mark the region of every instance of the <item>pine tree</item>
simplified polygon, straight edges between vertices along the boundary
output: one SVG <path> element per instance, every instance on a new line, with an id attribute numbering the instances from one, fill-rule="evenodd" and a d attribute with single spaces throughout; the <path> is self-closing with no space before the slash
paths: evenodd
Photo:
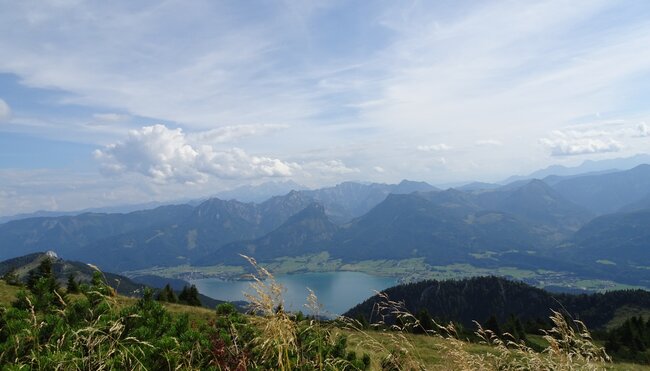
<path id="1" fill-rule="evenodd" d="M 72 273 L 68 275 L 67 288 L 66 286 L 67 292 L 67 293 L 71 294 L 72 293 L 78 293 L 80 292 L 80 288 L 79 283 L 75 278 L 75 274 Z"/>
<path id="2" fill-rule="evenodd" d="M 157 297 L 156 295 L 156 300 L 162 302 L 169 302 L 168 293 L 165 289 L 159 291 Z"/>
<path id="3" fill-rule="evenodd" d="M 202 305 L 199 298 L 199 294 L 198 290 L 194 284 L 189 287 L 185 286 L 178 297 L 178 302 L 182 304 L 193 306 L 200 306 Z"/>
<path id="4" fill-rule="evenodd" d="M 417 317 L 420 325 L 419 328 L 416 328 L 416 332 L 423 333 L 428 332 L 432 330 L 434 330 L 434 322 L 427 309 L 422 309 L 418 312 Z"/>
<path id="5" fill-rule="evenodd" d="M 486 321 L 484 325 L 485 329 L 491 330 L 495 335 L 500 336 L 502 335 L 501 330 L 495 315 L 491 315 L 489 319 Z"/>
<path id="6" fill-rule="evenodd" d="M 165 284 L 167 285 L 159 292 L 157 297 L 156 300 L 163 302 L 177 303 L 178 299 L 169 284 Z"/>
<path id="7" fill-rule="evenodd" d="M 34 300 L 33 305 L 36 310 L 48 310 L 53 307 L 60 308 L 65 307 L 65 293 L 62 292 L 58 283 L 53 273 L 52 266 L 52 262 L 49 257 L 42 260 L 36 270 L 30 271 L 27 285 L 29 290 L 33 294 Z M 17 306 L 24 306 L 24 304 L 18 303 Z"/>

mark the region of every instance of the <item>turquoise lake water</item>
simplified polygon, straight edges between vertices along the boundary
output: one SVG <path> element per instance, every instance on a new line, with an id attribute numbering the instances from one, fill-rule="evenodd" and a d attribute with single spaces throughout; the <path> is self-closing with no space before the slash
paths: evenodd
<path id="1" fill-rule="evenodd" d="M 304 307 L 309 288 L 313 290 L 327 313 L 334 315 L 341 314 L 355 305 L 374 295 L 374 290 L 379 291 L 397 284 L 397 278 L 375 276 L 357 272 L 326 272 L 322 273 L 307 273 L 283 275 L 276 277 L 276 281 L 284 286 L 286 290 L 284 296 L 286 310 L 308 312 Z M 250 292 L 250 281 L 226 281 L 218 279 L 209 278 L 191 281 L 197 286 L 200 293 L 216 299 L 229 301 L 246 300 L 243 291 Z"/>

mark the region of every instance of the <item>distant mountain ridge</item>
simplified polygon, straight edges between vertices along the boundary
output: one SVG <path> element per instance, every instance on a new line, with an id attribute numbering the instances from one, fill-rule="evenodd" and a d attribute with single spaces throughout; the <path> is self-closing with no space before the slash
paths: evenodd
<path id="1" fill-rule="evenodd" d="M 573 167 L 568 167 L 561 165 L 553 165 L 537 171 L 525 176 L 512 176 L 501 182 L 502 184 L 506 184 L 521 180 L 538 179 L 542 179 L 548 176 L 571 176 L 589 173 L 605 173 L 631 169 L 639 165 L 650 163 L 650 155 L 646 154 L 639 154 L 625 158 L 619 158 L 600 160 L 596 161 L 592 160 L 586 160 L 581 165 Z"/>
<path id="2" fill-rule="evenodd" d="M 322 188 L 316 190 L 302 191 L 301 193 L 319 203 L 323 205 L 329 217 L 335 222 L 341 224 L 363 215 L 384 200 L 390 194 L 405 194 L 415 192 L 423 192 L 438 191 L 439 189 L 425 182 L 416 182 L 407 180 L 403 180 L 398 184 L 386 184 L 374 183 L 366 184 L 351 182 L 344 182 L 333 187 Z"/>
<path id="3" fill-rule="evenodd" d="M 388 185 L 349 183 L 317 191 L 292 191 L 285 195 L 273 197 L 259 204 L 241 202 L 234 200 L 209 199 L 196 206 L 184 205 L 173 205 L 124 214 L 86 214 L 49 218 L 31 218 L 14 221 L 0 225 L 0 237 L 7 248 L 0 250 L 0 259 L 47 249 L 53 249 L 64 255 L 87 261 L 91 261 L 115 271 L 131 270 L 156 265 L 166 266 L 184 264 L 200 259 L 221 246 L 234 242 L 259 238 L 279 227 L 293 215 L 299 212 L 318 199 L 323 200 L 326 212 L 343 210 L 347 218 L 351 217 L 348 211 L 360 212 L 382 201 L 391 190 L 403 191 L 411 189 L 436 189 L 425 183 L 403 181 L 398 185 Z"/>
<path id="4" fill-rule="evenodd" d="M 233 258 L 242 253 L 264 259 L 308 254 L 326 251 L 333 257 L 349 261 L 373 259 L 403 259 L 421 257 L 432 263 L 443 264 L 467 260 L 471 253 L 486 251 L 533 250 L 542 252 L 589 220 L 592 216 L 580 207 L 564 199 L 544 183 L 537 180 L 513 190 L 482 192 L 476 194 L 450 189 L 446 191 L 415 192 L 408 194 L 389 194 L 386 199 L 365 214 L 341 226 L 337 226 L 327 220 L 324 207 L 313 205 L 309 213 L 301 212 L 290 218 L 289 222 L 260 239 L 233 243 L 222 247 L 210 258 L 202 259 L 200 265 L 210 265 L 216 262 L 215 256 Z"/>
<path id="5" fill-rule="evenodd" d="M 248 185 L 239 187 L 229 190 L 218 192 L 211 198 L 218 198 L 224 200 L 236 200 L 242 202 L 251 202 L 260 203 L 265 201 L 272 197 L 284 195 L 292 191 L 298 191 L 307 190 L 308 188 L 293 181 L 289 180 L 284 182 L 267 182 L 257 185 Z"/>
<path id="6" fill-rule="evenodd" d="M 553 186 L 554 189 L 568 199 L 598 214 L 603 214 L 615 212 L 625 206 L 642 199 L 650 194 L 650 164 L 641 164 L 629 170 L 597 175 L 591 175 L 572 178 L 560 181 Z"/>
<path id="7" fill-rule="evenodd" d="M 520 181 L 503 186 L 440 190 L 424 182 L 403 181 L 398 184 L 360 183 L 348 182 L 317 190 L 295 190 L 259 203 L 250 203 L 212 198 L 195 205 L 172 205 L 125 214 L 88 214 L 50 218 L 32 218 L 14 221 L 0 225 L 0 259 L 45 250 L 55 250 L 63 256 L 94 263 L 106 270 L 122 272 L 158 266 L 244 264 L 238 254 L 243 253 L 262 260 L 326 252 L 333 258 L 348 262 L 367 260 L 420 258 L 432 265 L 459 263 L 487 266 L 501 264 L 535 270 L 562 266 L 621 277 L 631 265 L 631 260 L 613 260 L 602 254 L 590 254 L 588 250 L 600 251 L 595 242 L 579 237 L 586 233 L 600 236 L 598 240 L 615 242 L 621 252 L 634 244 L 618 237 L 626 235 L 613 226 L 637 223 L 641 232 L 649 223 L 638 213 L 618 223 L 617 214 L 609 214 L 610 225 L 598 227 L 600 218 L 594 219 L 603 204 L 614 211 L 650 198 L 650 165 L 641 165 L 629 170 L 580 176 L 554 177 L 551 185 L 540 179 Z M 500 255 L 499 261 L 475 257 L 487 252 Z M 640 262 L 650 256 L 640 247 L 634 247 Z M 641 247 L 649 237 L 640 232 L 636 237 Z M 636 268 L 633 283 L 643 278 L 644 272 Z M 576 259 L 578 251 L 584 251 L 582 256 L 596 259 Z M 618 265 L 607 265 L 597 260 L 610 260 Z"/>

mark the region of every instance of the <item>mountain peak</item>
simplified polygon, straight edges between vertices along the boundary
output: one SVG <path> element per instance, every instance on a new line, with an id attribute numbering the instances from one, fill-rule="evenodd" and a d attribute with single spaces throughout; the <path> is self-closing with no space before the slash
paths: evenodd
<path id="1" fill-rule="evenodd" d="M 54 259 L 58 259 L 58 256 L 55 251 L 49 250 L 45 252 L 45 255 L 50 258 Z"/>
<path id="2" fill-rule="evenodd" d="M 520 187 L 519 190 L 530 190 L 541 191 L 549 193 L 550 192 L 554 192 L 552 188 L 545 182 L 543 180 L 537 179 L 533 179 L 531 180 Z"/>
<path id="3" fill-rule="evenodd" d="M 397 185 L 392 189 L 391 193 L 396 194 L 406 194 L 416 192 L 425 192 L 438 191 L 439 189 L 423 181 L 413 181 L 404 179 Z"/>
<path id="4" fill-rule="evenodd" d="M 324 206 L 321 204 L 316 202 L 312 202 L 306 207 L 302 210 L 290 217 L 284 224 L 290 224 L 300 220 L 309 219 L 328 219 L 325 210 Z"/>

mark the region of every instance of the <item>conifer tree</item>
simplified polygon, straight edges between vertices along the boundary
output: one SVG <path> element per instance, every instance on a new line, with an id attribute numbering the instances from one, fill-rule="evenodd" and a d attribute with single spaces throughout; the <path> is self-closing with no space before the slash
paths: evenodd
<path id="1" fill-rule="evenodd" d="M 434 323 L 432 318 L 429 313 L 426 309 L 423 309 L 418 312 L 417 317 L 418 320 L 420 325 L 418 329 L 415 330 L 418 332 L 422 332 L 420 333 L 428 332 L 432 330 L 434 330 Z"/>
<path id="2" fill-rule="evenodd" d="M 194 284 L 189 287 L 185 286 L 178 297 L 178 303 L 194 306 L 200 306 L 202 305 L 200 301 L 199 296 L 198 290 Z"/>
<path id="3" fill-rule="evenodd" d="M 491 315 L 489 319 L 486 322 L 484 326 L 487 329 L 491 330 L 495 335 L 500 336 L 502 335 L 501 330 L 495 315 Z"/>
<path id="4" fill-rule="evenodd" d="M 67 288 L 66 286 L 67 293 L 79 293 L 80 291 L 80 287 L 79 283 L 75 278 L 75 274 L 72 273 L 68 275 Z"/>
<path id="5" fill-rule="evenodd" d="M 163 302 L 177 303 L 178 299 L 169 284 L 165 284 L 167 285 L 159 292 L 157 297 L 156 300 Z"/>

